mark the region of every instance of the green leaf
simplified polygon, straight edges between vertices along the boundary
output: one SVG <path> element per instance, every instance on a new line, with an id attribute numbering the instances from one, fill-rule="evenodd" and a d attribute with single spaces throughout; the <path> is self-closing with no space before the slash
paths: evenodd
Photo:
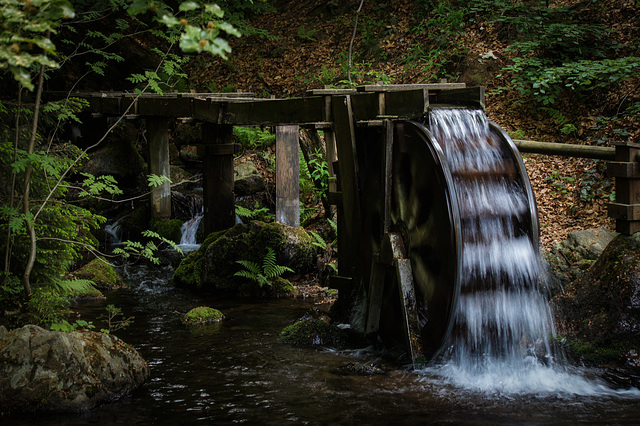
<path id="1" fill-rule="evenodd" d="M 192 1 L 187 1 L 180 4 L 179 9 L 181 11 L 186 12 L 198 9 L 200 8 L 200 4 L 198 2 Z"/>
<path id="2" fill-rule="evenodd" d="M 205 4 L 205 11 L 212 14 L 216 17 L 221 19 L 224 15 L 224 11 L 216 4 Z"/>

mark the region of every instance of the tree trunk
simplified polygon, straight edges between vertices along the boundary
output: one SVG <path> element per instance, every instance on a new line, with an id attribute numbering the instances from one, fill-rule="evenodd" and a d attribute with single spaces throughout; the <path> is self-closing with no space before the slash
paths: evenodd
<path id="1" fill-rule="evenodd" d="M 32 171 L 32 167 L 30 164 L 25 171 L 25 179 L 23 201 L 23 213 L 25 216 L 25 221 L 30 240 L 30 247 L 29 256 L 22 279 L 25 295 L 28 298 L 31 293 L 30 276 L 35 262 L 37 247 L 37 242 L 35 230 L 35 223 L 32 223 L 28 216 L 30 212 L 29 203 L 30 205 L 30 184 Z M 27 151 L 29 155 L 33 153 L 36 139 L 40 105 L 42 94 L 45 67 L 42 65 L 40 71 L 38 85 L 35 102 L 33 119 L 30 139 Z"/>

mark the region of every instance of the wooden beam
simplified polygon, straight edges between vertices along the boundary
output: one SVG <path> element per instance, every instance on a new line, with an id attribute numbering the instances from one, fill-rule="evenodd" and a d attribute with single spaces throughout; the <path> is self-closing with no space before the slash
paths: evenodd
<path id="1" fill-rule="evenodd" d="M 365 85 L 357 87 L 358 92 L 391 92 L 421 89 L 427 89 L 431 91 L 458 89 L 466 88 L 466 83 L 429 83 L 427 84 L 399 84 L 377 85 Z"/>
<path id="2" fill-rule="evenodd" d="M 352 96 L 334 96 L 332 103 L 335 136 L 338 158 L 338 185 L 342 195 L 342 206 L 339 210 L 339 242 L 339 263 L 340 275 L 353 276 L 356 266 L 361 237 L 361 226 L 358 160 L 355 135 L 354 118 L 352 107 Z"/>
<path id="3" fill-rule="evenodd" d="M 149 165 L 150 173 L 154 175 L 170 177 L 169 139 L 168 134 L 169 120 L 165 118 L 153 118 L 149 117 L 147 120 L 147 135 L 149 143 Z M 165 181 L 159 186 L 151 188 L 151 206 L 152 216 L 156 219 L 164 220 L 171 218 L 171 196 L 170 181 Z"/>
<path id="4" fill-rule="evenodd" d="M 227 149 L 217 150 L 212 147 L 212 152 L 221 152 L 217 154 L 208 153 L 204 160 L 203 169 L 203 195 L 205 230 L 206 235 L 212 232 L 229 228 L 235 225 L 235 206 L 234 181 L 233 152 Z M 217 125 L 209 123 L 204 123 L 202 127 L 203 144 L 208 145 L 220 145 L 227 146 L 231 145 L 233 137 L 233 126 L 227 125 Z"/>
<path id="5" fill-rule="evenodd" d="M 557 155 L 571 157 L 587 158 L 607 160 L 615 160 L 615 148 L 559 143 L 553 143 L 513 139 L 513 142 L 521 153 L 533 153 L 549 155 Z"/>
<path id="6" fill-rule="evenodd" d="M 298 152 L 299 134 L 299 126 L 295 125 L 276 126 L 276 221 L 290 226 L 298 228 L 300 224 L 299 189 L 299 156 Z"/>

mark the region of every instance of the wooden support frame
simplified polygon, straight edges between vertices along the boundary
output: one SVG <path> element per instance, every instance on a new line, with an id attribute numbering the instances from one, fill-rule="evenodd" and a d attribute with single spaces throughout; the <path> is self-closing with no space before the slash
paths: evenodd
<path id="1" fill-rule="evenodd" d="M 276 126 L 276 221 L 296 228 L 300 228 L 299 182 L 299 153 L 298 149 L 299 141 L 299 125 Z"/>
<path id="2" fill-rule="evenodd" d="M 609 204 L 609 216 L 616 220 L 616 231 L 622 234 L 630 235 L 640 231 L 640 167 L 637 160 L 640 155 L 640 144 L 628 142 L 615 144 L 615 161 L 607 164 L 609 173 L 615 177 L 616 202 Z"/>
<path id="3" fill-rule="evenodd" d="M 417 308 L 417 302 L 413 279 L 413 274 L 410 260 L 407 257 L 403 239 L 401 233 L 387 232 L 383 238 L 382 245 L 379 253 L 375 255 L 370 279 L 365 329 L 365 337 L 378 332 L 384 292 L 386 272 L 389 267 L 393 268 L 400 302 L 400 309 L 403 328 L 405 332 L 407 353 L 414 367 L 417 359 L 424 355 L 419 318 Z"/>
<path id="4" fill-rule="evenodd" d="M 341 275 L 351 276 L 355 273 L 358 256 L 357 252 L 361 238 L 360 223 L 360 200 L 358 179 L 359 175 L 355 134 L 355 129 L 351 95 L 332 97 L 332 109 L 334 124 L 335 137 L 338 159 L 338 182 L 339 190 L 342 194 L 341 204 L 338 208 L 338 230 L 339 238 L 338 243 L 339 267 Z"/>
<path id="5" fill-rule="evenodd" d="M 233 162 L 233 151 L 219 147 L 231 146 L 233 138 L 233 126 L 204 123 L 202 127 L 202 134 L 205 147 L 211 147 L 210 153 L 205 157 L 203 167 L 204 228 L 207 235 L 212 232 L 229 228 L 235 225 L 234 167 Z"/>
<path id="6" fill-rule="evenodd" d="M 147 133 L 149 153 L 149 170 L 151 174 L 170 178 L 169 139 L 168 131 L 169 125 L 169 120 L 165 118 L 153 117 L 147 118 Z M 171 218 L 171 189 L 169 181 L 165 181 L 159 186 L 151 187 L 151 210 L 153 219 L 165 220 Z"/>

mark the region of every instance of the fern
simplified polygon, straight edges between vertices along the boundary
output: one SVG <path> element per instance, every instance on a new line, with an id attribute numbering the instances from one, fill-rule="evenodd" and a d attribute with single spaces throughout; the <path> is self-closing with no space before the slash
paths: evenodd
<path id="1" fill-rule="evenodd" d="M 271 280 L 287 272 L 295 272 L 291 268 L 277 264 L 276 257 L 274 250 L 269 247 L 263 261 L 262 267 L 255 262 L 244 260 L 239 260 L 235 261 L 246 269 L 237 272 L 233 275 L 248 279 L 258 284 L 260 287 L 272 285 Z"/>

